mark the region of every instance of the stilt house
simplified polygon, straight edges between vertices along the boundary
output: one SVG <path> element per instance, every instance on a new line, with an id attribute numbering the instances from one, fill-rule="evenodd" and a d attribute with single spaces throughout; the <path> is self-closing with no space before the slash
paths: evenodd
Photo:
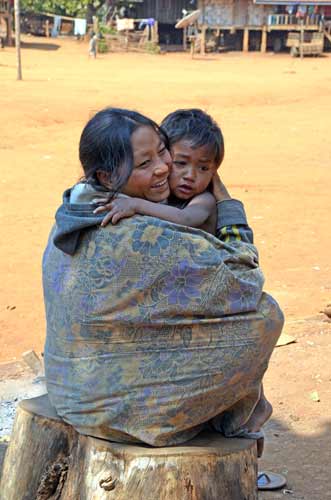
<path id="1" fill-rule="evenodd" d="M 183 18 L 183 11 L 190 11 L 195 9 L 197 4 L 197 0 L 144 0 L 140 1 L 130 2 L 131 7 L 127 17 L 133 17 L 137 19 L 149 18 L 153 18 L 158 22 L 159 38 L 160 44 L 173 45 L 181 45 L 182 43 L 183 35 L 182 30 L 176 30 L 175 25 L 179 19 Z"/>
<path id="2" fill-rule="evenodd" d="M 257 50 L 266 51 L 267 47 L 278 53 L 285 47 L 289 31 L 298 31 L 302 28 L 306 33 L 319 31 L 323 31 L 328 45 L 331 41 L 330 30 L 328 18 L 331 14 L 331 0 L 301 0 L 297 1 L 285 0 L 198 0 L 198 7 L 201 11 L 200 23 L 208 44 L 208 33 L 219 39 L 222 45 L 239 50 Z"/>
<path id="3" fill-rule="evenodd" d="M 9 0 L 0 0 L 0 36 L 4 44 L 12 45 L 12 2 Z"/>

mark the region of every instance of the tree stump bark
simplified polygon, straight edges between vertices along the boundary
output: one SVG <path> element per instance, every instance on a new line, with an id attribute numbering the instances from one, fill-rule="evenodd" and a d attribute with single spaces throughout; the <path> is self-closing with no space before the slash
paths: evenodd
<path id="1" fill-rule="evenodd" d="M 184 445 L 173 447 L 155 448 L 145 445 L 136 445 L 115 443 L 78 434 L 72 427 L 61 420 L 52 408 L 46 395 L 21 402 L 18 408 L 11 441 L 5 459 L 0 488 L 0 500 L 7 500 L 257 500 L 256 478 L 257 474 L 256 441 L 242 439 L 226 439 L 217 433 L 204 432 Z"/>

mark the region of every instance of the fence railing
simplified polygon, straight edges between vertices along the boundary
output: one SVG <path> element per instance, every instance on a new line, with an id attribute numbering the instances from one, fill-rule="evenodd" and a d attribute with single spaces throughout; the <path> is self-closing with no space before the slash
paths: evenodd
<path id="1" fill-rule="evenodd" d="M 7 0 L 0 0 L 0 11 L 1 13 L 5 13 L 9 11 L 10 7 L 9 5 L 9 1 Z"/>
<path id="2" fill-rule="evenodd" d="M 298 25 L 302 23 L 307 26 L 315 25 L 319 25 L 321 21 L 321 15 L 317 14 L 305 15 L 302 18 L 296 15 L 284 14 L 273 14 L 268 16 L 267 21 L 268 25 Z"/>

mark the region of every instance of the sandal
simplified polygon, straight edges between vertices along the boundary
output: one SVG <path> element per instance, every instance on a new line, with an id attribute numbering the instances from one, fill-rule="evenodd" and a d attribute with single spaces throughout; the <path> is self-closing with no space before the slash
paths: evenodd
<path id="1" fill-rule="evenodd" d="M 263 471 L 258 473 L 257 482 L 258 491 L 259 490 L 274 490 L 279 489 L 285 486 L 286 486 L 286 478 L 280 474 L 275 473 L 268 471 Z"/>

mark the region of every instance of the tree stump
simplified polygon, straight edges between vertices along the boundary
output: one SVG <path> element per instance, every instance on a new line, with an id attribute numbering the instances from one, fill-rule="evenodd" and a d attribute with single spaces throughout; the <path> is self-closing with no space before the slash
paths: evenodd
<path id="1" fill-rule="evenodd" d="M 147 445 L 136 445 L 115 443 L 78 434 L 74 429 L 59 418 L 45 395 L 21 402 L 18 407 L 11 440 L 5 459 L 0 488 L 0 500 L 165 500 L 257 500 L 256 480 L 257 476 L 257 458 L 255 441 L 244 439 L 227 439 L 215 432 L 203 432 L 197 437 L 181 446 L 154 448 Z"/>

